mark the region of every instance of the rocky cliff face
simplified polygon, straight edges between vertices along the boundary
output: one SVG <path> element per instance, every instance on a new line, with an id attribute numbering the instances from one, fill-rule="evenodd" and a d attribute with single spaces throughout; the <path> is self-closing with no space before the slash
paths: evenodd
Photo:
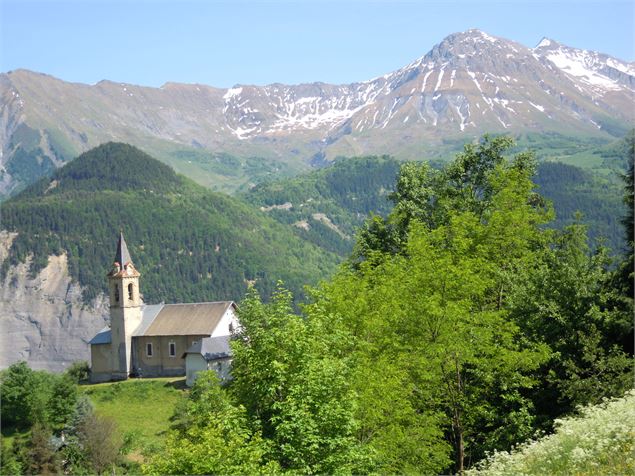
<path id="1" fill-rule="evenodd" d="M 61 371 L 75 361 L 90 360 L 88 341 L 108 322 L 108 303 L 104 295 L 100 296 L 89 305 L 83 305 L 81 298 L 81 288 L 76 283 L 72 283 L 68 271 L 66 255 L 49 257 L 48 265 L 35 277 L 29 276 L 29 262 L 10 268 L 0 286 L 0 368 L 5 368 L 18 360 L 25 360 L 32 368 L 53 371 Z M 17 234 L 0 231 L 0 263 L 6 258 L 8 249 Z"/>

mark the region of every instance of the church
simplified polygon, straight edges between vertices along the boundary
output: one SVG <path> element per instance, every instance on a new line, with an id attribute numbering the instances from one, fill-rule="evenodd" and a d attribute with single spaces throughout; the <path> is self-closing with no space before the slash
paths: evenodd
<path id="1" fill-rule="evenodd" d="M 91 354 L 91 381 L 96 383 L 114 380 L 124 380 L 131 376 L 141 377 L 186 376 L 187 385 L 192 385 L 199 370 L 214 369 L 221 378 L 226 378 L 231 362 L 231 353 L 229 342 L 232 333 L 238 326 L 235 302 L 229 301 L 177 304 L 164 304 L 148 305 L 142 302 L 139 284 L 141 275 L 134 266 L 124 238 L 121 232 L 112 269 L 107 275 L 110 307 L 110 326 L 103 329 L 89 342 Z"/>

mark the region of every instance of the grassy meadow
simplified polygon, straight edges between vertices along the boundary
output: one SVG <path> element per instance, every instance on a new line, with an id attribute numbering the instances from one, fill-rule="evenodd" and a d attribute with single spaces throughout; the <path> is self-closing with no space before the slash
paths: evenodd
<path id="1" fill-rule="evenodd" d="M 131 455 L 140 454 L 157 447 L 161 442 L 170 424 L 170 418 L 173 414 L 176 403 L 186 391 L 185 377 L 178 378 L 134 379 L 121 382 L 112 382 L 100 384 L 84 385 L 80 387 L 81 391 L 90 398 L 98 414 L 109 417 L 115 420 L 119 429 L 131 451 Z"/>

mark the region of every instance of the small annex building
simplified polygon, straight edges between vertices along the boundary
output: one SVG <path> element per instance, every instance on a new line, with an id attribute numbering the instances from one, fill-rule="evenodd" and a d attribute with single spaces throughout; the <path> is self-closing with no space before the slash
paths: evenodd
<path id="1" fill-rule="evenodd" d="M 235 302 L 229 301 L 177 304 L 163 304 L 149 305 L 142 302 L 139 290 L 140 273 L 134 268 L 124 237 L 120 234 L 112 270 L 108 274 L 110 310 L 110 326 L 103 329 L 89 342 L 91 354 L 91 382 L 100 382 L 126 379 L 130 376 L 143 377 L 176 376 L 187 375 L 187 384 L 192 386 L 199 371 L 211 369 L 216 370 L 221 379 L 227 378 L 231 362 L 230 336 L 238 326 Z"/>

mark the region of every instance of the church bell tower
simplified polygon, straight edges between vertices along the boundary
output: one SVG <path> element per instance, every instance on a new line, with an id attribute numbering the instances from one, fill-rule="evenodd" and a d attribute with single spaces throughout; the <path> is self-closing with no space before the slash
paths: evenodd
<path id="1" fill-rule="evenodd" d="M 112 269 L 108 274 L 110 305 L 112 359 L 112 380 L 126 380 L 132 370 L 132 333 L 140 325 L 142 316 L 141 309 L 141 300 L 139 292 L 139 283 L 140 273 L 135 269 L 122 233 L 120 233 Z"/>

